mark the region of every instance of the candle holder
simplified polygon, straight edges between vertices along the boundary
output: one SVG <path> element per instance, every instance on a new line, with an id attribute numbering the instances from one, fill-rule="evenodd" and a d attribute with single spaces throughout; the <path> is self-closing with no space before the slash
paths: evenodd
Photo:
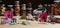
<path id="1" fill-rule="evenodd" d="M 20 7 L 18 5 L 15 9 L 15 13 L 16 15 L 20 15 Z"/>
<path id="2" fill-rule="evenodd" d="M 26 10 L 26 4 L 22 4 L 22 10 Z"/>
<path id="3" fill-rule="evenodd" d="M 7 6 L 12 8 L 13 6 L 14 5 L 9 5 Z"/>
<path id="4" fill-rule="evenodd" d="M 19 1 L 15 1 L 16 5 L 19 5 Z"/>
<path id="5" fill-rule="evenodd" d="M 18 15 L 20 15 L 20 6 L 19 1 L 15 1 L 15 6 L 16 6 L 15 10 L 15 14 Z"/>
<path id="6" fill-rule="evenodd" d="M 2 4 L 1 9 L 2 7 L 1 11 L 2 10 L 1 14 L 3 15 L 6 9 L 5 6 L 5 4 Z"/>

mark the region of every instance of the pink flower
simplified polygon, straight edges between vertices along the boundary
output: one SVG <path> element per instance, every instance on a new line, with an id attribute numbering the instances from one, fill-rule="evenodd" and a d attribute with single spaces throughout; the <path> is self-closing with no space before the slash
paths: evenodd
<path id="1" fill-rule="evenodd" d="M 4 17 L 7 19 L 8 18 L 13 18 L 13 16 L 14 16 L 12 11 L 8 10 L 4 13 Z"/>

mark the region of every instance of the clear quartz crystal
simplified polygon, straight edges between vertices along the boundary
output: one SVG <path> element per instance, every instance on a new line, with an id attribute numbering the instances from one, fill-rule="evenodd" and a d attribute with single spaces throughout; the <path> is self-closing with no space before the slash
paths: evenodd
<path id="1" fill-rule="evenodd" d="M 20 16 L 18 14 L 15 18 L 17 19 L 17 22 L 18 24 L 20 20 Z"/>

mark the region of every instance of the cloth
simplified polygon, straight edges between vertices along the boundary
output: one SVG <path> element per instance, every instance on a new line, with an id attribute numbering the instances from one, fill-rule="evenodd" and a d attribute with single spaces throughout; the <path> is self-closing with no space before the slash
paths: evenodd
<path id="1" fill-rule="evenodd" d="M 42 12 L 39 17 L 41 21 L 46 21 L 48 14 L 46 12 Z"/>

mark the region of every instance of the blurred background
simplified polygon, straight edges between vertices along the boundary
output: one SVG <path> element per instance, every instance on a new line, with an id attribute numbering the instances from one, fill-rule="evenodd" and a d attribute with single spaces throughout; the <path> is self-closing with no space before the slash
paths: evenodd
<path id="1" fill-rule="evenodd" d="M 17 15 L 15 12 L 16 9 L 15 8 L 17 6 L 19 6 L 20 9 L 17 10 L 21 10 L 17 13 L 20 13 L 18 14 L 22 16 L 23 15 L 25 15 L 26 17 L 27 13 L 32 13 L 30 14 L 34 15 L 33 12 L 36 8 L 37 9 L 41 10 L 41 9 L 38 9 L 42 6 L 39 5 L 42 5 L 44 9 L 43 8 L 42 10 L 46 9 L 46 10 L 49 15 L 53 14 L 51 15 L 60 15 L 60 0 L 0 0 L 0 7 L 1 8 L 1 5 L 2 7 L 4 3 L 4 7 L 7 9 L 9 7 L 14 8 L 12 10 L 14 10 L 14 15 Z M 0 10 L 1 12 L 2 14 L 2 11 L 1 10 L 5 10 L 3 9 L 1 9 Z M 2 15 L 0 13 L 1 17 Z M 14 7 L 11 7 L 12 6 Z M 44 8 L 44 7 L 45 7 L 46 8 Z M 24 9 L 23 10 L 23 8 L 24 8 Z M 57 12 L 58 12 L 58 13 L 57 14 Z"/>

